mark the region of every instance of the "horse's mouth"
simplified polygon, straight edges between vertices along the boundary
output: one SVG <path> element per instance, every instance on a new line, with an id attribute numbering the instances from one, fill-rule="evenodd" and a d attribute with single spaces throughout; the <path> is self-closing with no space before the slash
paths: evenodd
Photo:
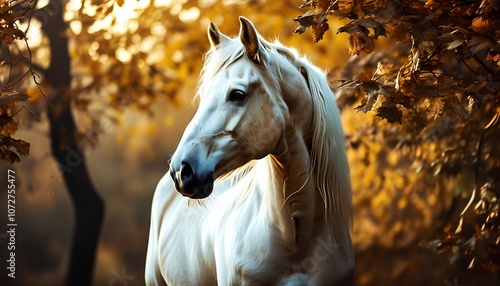
<path id="1" fill-rule="evenodd" d="M 214 180 L 212 174 L 209 174 L 201 180 L 197 177 L 193 177 L 192 179 L 187 181 L 182 179 L 180 172 L 182 171 L 175 172 L 172 170 L 170 170 L 170 174 L 174 183 L 175 188 L 177 192 L 178 192 L 182 195 L 191 199 L 203 199 L 207 197 L 212 193 L 213 189 Z"/>
<path id="2" fill-rule="evenodd" d="M 189 196 L 189 195 L 182 194 L 182 195 L 187 197 L 191 199 L 204 199 L 208 197 L 211 193 L 211 190 L 208 194 L 206 193 L 200 192 L 196 192 L 193 194 Z"/>
<path id="3" fill-rule="evenodd" d="M 206 182 L 202 184 L 199 188 L 195 188 L 194 190 L 189 190 L 186 192 L 180 192 L 178 189 L 178 192 L 182 194 L 182 195 L 191 199 L 203 199 L 209 197 L 213 190 L 213 179 L 211 179 L 210 182 Z"/>

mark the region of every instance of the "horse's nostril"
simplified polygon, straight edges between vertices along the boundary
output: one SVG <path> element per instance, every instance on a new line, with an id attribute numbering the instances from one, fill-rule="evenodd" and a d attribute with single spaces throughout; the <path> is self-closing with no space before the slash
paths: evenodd
<path id="1" fill-rule="evenodd" d="M 180 177 L 181 181 L 185 184 L 189 184 L 194 178 L 194 173 L 190 164 L 186 162 L 182 162 L 180 173 Z"/>

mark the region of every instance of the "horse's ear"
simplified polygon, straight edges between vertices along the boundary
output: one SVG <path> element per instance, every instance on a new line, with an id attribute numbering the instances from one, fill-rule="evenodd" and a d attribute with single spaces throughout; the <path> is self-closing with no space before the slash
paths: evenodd
<path id="1" fill-rule="evenodd" d="M 248 56 L 253 60 L 260 63 L 259 46 L 259 41 L 257 32 L 255 27 L 252 22 L 244 17 L 240 16 L 239 18 L 240 22 L 240 31 L 239 36 L 242 43 L 246 49 Z"/>
<path id="2" fill-rule="evenodd" d="M 210 42 L 212 48 L 216 46 L 222 42 L 230 39 L 230 38 L 220 32 L 216 25 L 212 22 L 210 22 L 207 31 L 208 38 Z"/>

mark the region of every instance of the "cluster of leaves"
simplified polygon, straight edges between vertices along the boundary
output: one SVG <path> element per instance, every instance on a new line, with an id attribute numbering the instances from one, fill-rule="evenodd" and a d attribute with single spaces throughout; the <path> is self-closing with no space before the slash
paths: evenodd
<path id="1" fill-rule="evenodd" d="M 16 1 L 6 0 L 0 0 L 0 37 L 4 45 L 8 45 L 12 43 L 16 39 L 24 39 L 24 32 L 18 29 L 16 22 L 23 17 L 27 9 L 25 9 L 27 6 L 22 7 L 23 9 L 15 9 L 19 6 L 22 6 L 22 4 Z M 14 5 L 11 5 L 11 2 L 14 2 Z"/>
<path id="2" fill-rule="evenodd" d="M 24 140 L 12 138 L 17 130 L 17 123 L 13 117 L 13 113 L 12 111 L 17 101 L 23 101 L 27 99 L 27 95 L 17 93 L 7 94 L 3 93 L 0 97 L 0 159 L 9 162 L 9 163 L 20 162 L 20 156 L 27 156 L 29 153 L 30 144 Z"/>
<path id="3" fill-rule="evenodd" d="M 106 119 L 116 122 L 119 115 L 128 108 L 136 109 L 152 116 L 159 102 L 180 106 L 183 102 L 181 92 L 189 93 L 196 85 L 196 75 L 201 67 L 201 56 L 206 49 L 204 41 L 205 27 L 200 27 L 199 22 L 182 20 L 181 14 L 197 5 L 198 1 L 190 0 L 181 5 L 151 3 L 143 6 L 144 1 L 111 1 L 99 3 L 89 1 L 71 1 L 67 8 L 73 17 L 68 20 L 70 28 L 68 33 L 73 44 L 71 49 L 73 77 L 73 89 L 71 93 L 78 119 L 81 133 L 88 138 L 90 142 L 94 142 L 101 132 L 97 126 Z"/>
<path id="4" fill-rule="evenodd" d="M 17 40 L 25 40 L 25 33 L 18 28 L 17 24 L 19 20 L 23 18 L 33 5 L 33 1 L 18 1 L 0 0 L 0 50 L 1 61 L 0 66 L 3 71 L 7 71 L 6 76 L 1 79 L 2 81 L 0 91 L 0 159 L 11 163 L 20 162 L 20 156 L 27 156 L 29 153 L 30 144 L 24 140 L 18 139 L 12 137 L 16 132 L 19 127 L 15 118 L 17 106 L 27 100 L 28 96 L 22 93 L 16 92 L 14 88 L 18 80 L 12 80 L 12 58 L 10 54 L 10 45 Z"/>
<path id="5" fill-rule="evenodd" d="M 345 106 L 356 104 L 355 110 L 364 112 L 375 111 L 373 126 L 383 118 L 390 124 L 383 125 L 377 124 L 378 128 L 395 129 L 399 132 L 384 133 L 384 140 L 396 149 L 405 150 L 405 159 L 411 162 L 415 171 L 431 174 L 437 178 L 455 178 L 455 196 L 468 196 L 468 202 L 458 218 L 447 224 L 447 231 L 454 224 L 455 232 L 446 231 L 444 237 L 426 244 L 432 247 L 453 252 L 455 257 L 470 257 L 471 267 L 477 264 L 492 271 L 500 270 L 499 252 L 500 244 L 500 151 L 497 147 L 500 137 L 500 4 L 496 1 L 439 1 L 435 0 L 421 1 L 400 0 L 350 1 L 310 0 L 301 5 L 310 9 L 306 14 L 295 19 L 301 26 L 295 31 L 302 32 L 311 25 L 315 41 L 319 41 L 327 29 L 327 16 L 334 16 L 349 21 L 336 32 L 349 34 L 349 51 L 353 56 L 363 52 L 370 55 L 354 58 L 344 69 L 337 72 L 334 76 L 343 79 L 339 86 L 343 95 L 340 100 Z M 376 39 L 386 35 L 390 46 L 383 49 L 376 49 Z"/>

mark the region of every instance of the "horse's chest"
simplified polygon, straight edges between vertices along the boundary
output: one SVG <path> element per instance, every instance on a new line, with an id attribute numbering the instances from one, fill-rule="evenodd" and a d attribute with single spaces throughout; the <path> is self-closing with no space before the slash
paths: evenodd
<path id="1" fill-rule="evenodd" d="M 163 254 L 167 279 L 173 285 L 201 284 L 208 285 L 272 285 L 279 284 L 283 275 L 291 266 L 290 252 L 286 248 L 279 229 L 262 209 L 258 198 L 253 198 L 255 203 L 241 205 L 237 208 L 232 207 L 232 202 L 220 201 L 216 197 L 204 206 L 193 206 L 189 208 L 171 209 L 167 212 L 162 232 Z"/>
<path id="2" fill-rule="evenodd" d="M 282 246 L 272 241 L 267 241 L 263 239 L 260 244 L 257 241 L 243 248 L 241 252 L 236 254 L 235 275 L 236 281 L 241 279 L 242 285 L 274 285 L 281 280 L 284 271 L 290 267 L 289 262 Z"/>
<path id="3" fill-rule="evenodd" d="M 258 216 L 255 216 L 228 222 L 224 231 L 215 236 L 214 245 L 214 253 L 215 261 L 217 265 L 218 279 L 228 279 L 224 282 L 219 280 L 219 285 L 273 285 L 280 281 L 284 272 L 291 266 L 287 253 L 278 230 L 272 223 L 260 220 Z M 224 271 L 223 275 L 218 275 Z"/>

